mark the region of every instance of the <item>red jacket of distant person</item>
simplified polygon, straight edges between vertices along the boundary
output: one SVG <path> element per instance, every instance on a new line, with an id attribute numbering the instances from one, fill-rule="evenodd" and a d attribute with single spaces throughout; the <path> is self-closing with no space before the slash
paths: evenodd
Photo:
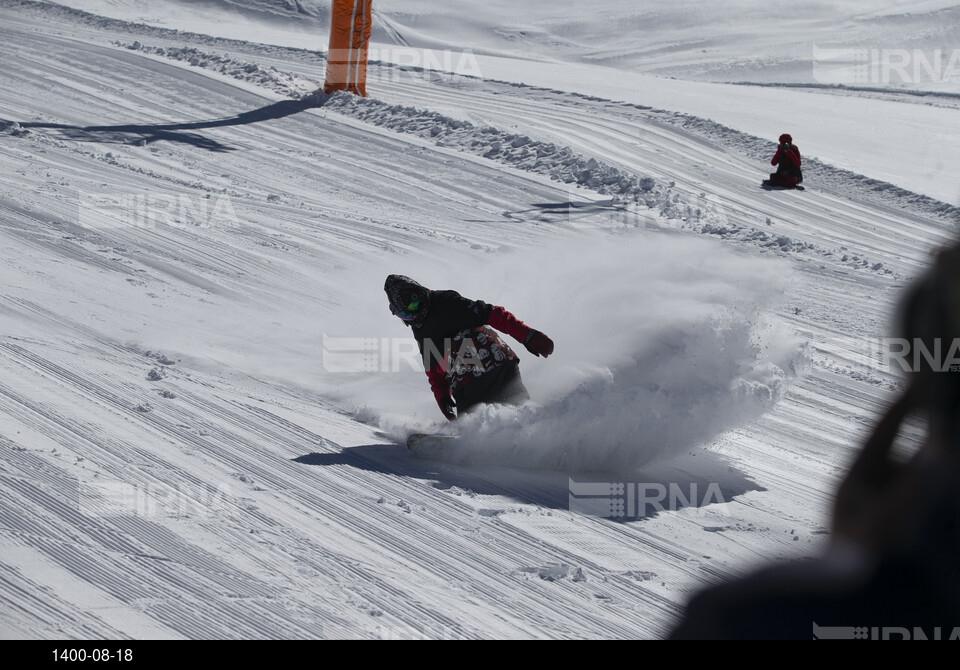
<path id="1" fill-rule="evenodd" d="M 778 166 L 777 172 L 770 175 L 770 183 L 775 186 L 794 187 L 801 183 L 803 179 L 801 169 L 802 159 L 798 148 L 793 144 L 792 135 L 784 133 L 780 136 L 777 150 L 771 161 L 771 165 Z"/>

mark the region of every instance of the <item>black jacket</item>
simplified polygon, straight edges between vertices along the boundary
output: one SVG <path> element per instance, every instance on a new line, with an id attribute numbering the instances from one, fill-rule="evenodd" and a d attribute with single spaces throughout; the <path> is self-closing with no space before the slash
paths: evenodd
<path id="1" fill-rule="evenodd" d="M 461 409 L 488 400 L 516 377 L 519 361 L 517 355 L 491 325 L 491 321 L 501 330 L 521 340 L 529 333 L 529 329 L 503 308 L 478 300 L 471 300 L 452 290 L 429 290 L 406 276 L 390 275 L 385 286 L 394 313 L 414 299 L 420 300 L 420 309 L 414 320 L 409 322 L 421 353 L 424 367 L 432 389 L 437 399 L 450 394 Z"/>

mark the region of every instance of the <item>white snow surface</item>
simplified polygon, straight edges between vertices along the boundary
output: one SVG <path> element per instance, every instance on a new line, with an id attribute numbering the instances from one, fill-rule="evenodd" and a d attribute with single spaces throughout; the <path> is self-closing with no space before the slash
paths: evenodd
<path id="1" fill-rule="evenodd" d="M 817 2 L 786 14 L 768 3 L 635 3 L 379 2 L 367 97 L 311 98 L 323 81 L 329 3 L 80 1 L 53 3 L 0 0 L 0 512 L 0 638 L 17 639 L 656 639 L 666 636 L 696 590 L 771 562 L 820 555 L 829 540 L 830 498 L 866 431 L 899 386 L 899 374 L 879 357 L 895 302 L 935 248 L 956 235 L 958 182 L 949 159 L 960 150 L 960 82 L 949 79 L 834 87 L 810 79 L 812 47 L 949 51 L 960 13 L 946 2 Z M 556 341 L 555 355 L 537 359 L 512 339 L 533 401 L 519 408 L 489 407 L 456 423 L 458 443 L 414 454 L 403 443 L 410 432 L 452 430 L 438 412 L 404 325 L 389 314 L 382 284 L 391 272 L 503 306 Z M 805 159 L 805 192 L 760 189 L 779 133 L 791 131 Z"/>

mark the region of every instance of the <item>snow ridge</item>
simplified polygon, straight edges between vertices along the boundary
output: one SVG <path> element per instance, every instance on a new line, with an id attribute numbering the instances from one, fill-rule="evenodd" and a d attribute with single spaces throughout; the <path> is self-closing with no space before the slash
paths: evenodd
<path id="1" fill-rule="evenodd" d="M 648 176 L 630 175 L 601 161 L 575 153 L 571 148 L 536 140 L 524 134 L 511 133 L 489 126 L 482 127 L 429 110 L 389 104 L 375 98 L 363 98 L 341 92 L 328 96 L 317 93 L 323 82 L 280 71 L 273 67 L 262 68 L 257 64 L 189 47 L 169 48 L 146 46 L 137 41 L 128 45 L 116 44 L 135 50 L 184 62 L 262 86 L 282 95 L 316 100 L 317 105 L 393 131 L 416 135 L 434 141 L 438 146 L 453 147 L 527 171 L 548 176 L 557 181 L 582 186 L 602 195 L 613 195 L 621 200 L 641 203 L 650 208 L 658 208 L 665 217 L 672 218 L 680 215 L 669 187 Z"/>
<path id="2" fill-rule="evenodd" d="M 480 126 L 430 110 L 392 104 L 371 97 L 363 98 L 341 91 L 328 96 L 320 92 L 323 83 L 311 77 L 192 47 L 156 47 L 136 41 L 129 43 L 113 42 L 117 46 L 207 69 L 312 105 L 396 132 L 415 135 L 442 147 L 453 148 L 612 198 L 592 204 L 624 213 L 630 207 L 632 225 L 649 224 L 722 238 L 781 254 L 800 254 L 818 258 L 835 257 L 835 251 L 812 242 L 795 240 L 785 235 L 731 221 L 703 194 L 683 193 L 674 182 L 631 173 L 557 143 L 542 141 L 521 133 L 511 133 L 488 125 Z M 769 142 L 700 117 L 654 110 L 642 106 L 506 82 L 494 83 L 576 98 L 582 102 L 610 104 L 657 115 L 657 119 L 710 138 L 766 161 L 764 152 Z M 958 209 L 929 197 L 824 164 L 814 159 L 807 161 L 807 171 L 828 173 L 836 182 L 887 196 L 888 205 L 943 218 L 955 216 Z M 853 269 L 889 274 L 891 270 L 861 254 L 843 254 L 840 261 Z M 648 216 L 637 216 L 637 210 L 643 210 Z"/>

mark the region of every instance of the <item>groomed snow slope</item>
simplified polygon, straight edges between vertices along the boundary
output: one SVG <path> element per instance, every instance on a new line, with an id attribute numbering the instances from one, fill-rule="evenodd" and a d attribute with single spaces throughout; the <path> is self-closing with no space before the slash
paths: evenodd
<path id="1" fill-rule="evenodd" d="M 336 95 L 319 108 L 297 101 L 322 79 L 323 59 L 309 52 L 131 26 L 28 3 L 2 2 L 0 163 L 0 630 L 6 638 L 662 638 L 694 590 L 770 560 L 816 554 L 825 546 L 830 495 L 869 423 L 897 386 L 894 372 L 876 363 L 893 301 L 954 227 L 952 205 L 823 164 L 809 172 L 806 193 L 766 191 L 756 186 L 767 162 L 764 142 L 708 120 L 623 102 L 489 80 L 387 71 L 369 100 Z M 440 426 L 422 372 L 407 364 L 407 332 L 387 311 L 381 282 L 391 271 L 503 305 L 556 340 L 556 356 L 536 360 L 517 345 L 535 405 L 516 412 L 485 412 L 463 426 L 467 441 L 445 459 L 414 458 L 401 443 L 407 431 Z M 586 483 L 620 483 L 649 497 L 617 519 L 589 513 L 579 495 Z M 338 346 L 362 357 L 362 371 L 337 371 Z M 626 500 L 594 491 L 593 501 Z"/>

